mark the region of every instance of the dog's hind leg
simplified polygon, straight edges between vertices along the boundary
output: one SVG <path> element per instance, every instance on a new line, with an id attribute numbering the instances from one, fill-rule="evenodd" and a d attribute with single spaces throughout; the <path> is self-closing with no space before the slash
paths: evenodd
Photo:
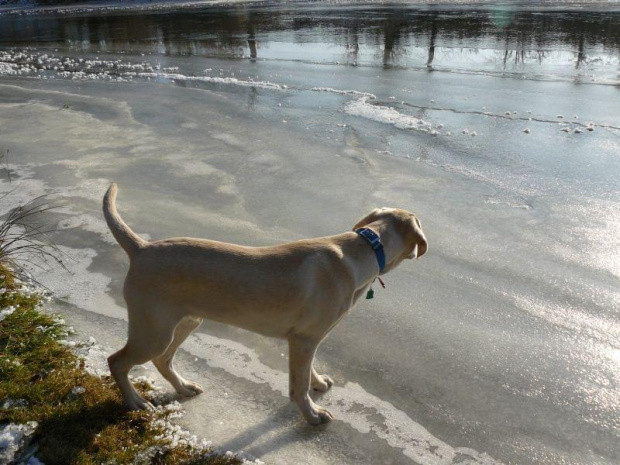
<path id="1" fill-rule="evenodd" d="M 194 396 L 203 392 L 202 388 L 199 384 L 186 380 L 177 373 L 173 365 L 173 358 L 178 348 L 185 340 L 201 323 L 203 319 L 191 317 L 184 317 L 175 329 L 173 341 L 164 353 L 152 360 L 154 364 L 165 379 L 169 381 L 178 393 L 186 397 Z"/>
<path id="2" fill-rule="evenodd" d="M 333 415 L 326 409 L 314 403 L 310 397 L 308 392 L 310 387 L 312 363 L 316 349 L 320 341 L 299 335 L 292 335 L 288 337 L 289 347 L 289 394 L 292 401 L 296 403 L 309 424 L 316 425 L 329 422 L 333 419 Z"/>
<path id="3" fill-rule="evenodd" d="M 171 343 L 176 322 L 170 318 L 153 318 L 149 313 L 156 310 L 145 310 L 133 308 L 129 308 L 129 315 L 128 338 L 126 345 L 120 350 L 109 357 L 108 362 L 111 372 L 118 385 L 126 405 L 132 410 L 147 409 L 153 409 L 152 404 L 141 397 L 129 380 L 128 373 L 135 365 L 143 364 L 163 354 Z"/>

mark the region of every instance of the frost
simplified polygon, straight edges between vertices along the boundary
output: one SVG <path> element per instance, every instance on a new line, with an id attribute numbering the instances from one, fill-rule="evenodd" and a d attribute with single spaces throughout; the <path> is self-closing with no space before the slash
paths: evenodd
<path id="1" fill-rule="evenodd" d="M 110 350 L 100 345 L 94 344 L 90 344 L 90 337 L 88 344 L 75 344 L 75 351 L 78 356 L 84 363 L 83 369 L 89 374 L 100 377 L 105 375 L 109 375 L 109 370 L 107 361 L 107 357 L 110 352 Z M 80 363 L 78 360 L 78 367 Z"/>
<path id="2" fill-rule="evenodd" d="M 5 309 L 1 311 L 0 312 L 0 321 L 2 321 L 8 316 L 14 313 L 15 309 L 15 307 L 14 306 L 10 306 Z"/>
<path id="3" fill-rule="evenodd" d="M 12 399 L 8 399 L 3 403 L 2 408 L 4 409 L 17 408 L 15 409 L 24 408 L 27 404 L 25 399 L 18 399 L 14 400 Z"/>
<path id="4" fill-rule="evenodd" d="M 29 436 L 31 436 L 38 425 L 37 422 L 29 422 L 26 424 L 8 424 L 0 427 L 0 463 L 9 463 L 13 461 L 17 452 L 27 441 Z"/>

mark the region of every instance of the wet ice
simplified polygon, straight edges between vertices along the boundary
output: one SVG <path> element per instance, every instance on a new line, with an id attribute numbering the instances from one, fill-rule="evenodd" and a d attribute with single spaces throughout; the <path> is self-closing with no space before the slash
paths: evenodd
<path id="1" fill-rule="evenodd" d="M 226 8 L 218 13 L 236 20 L 208 39 L 181 12 L 145 17 L 146 41 L 90 40 L 90 35 L 48 47 L 34 39 L 29 47 L 4 46 L 0 52 L 0 149 L 10 149 L 10 168 L 17 179 L 1 184 L 16 200 L 56 190 L 68 203 L 53 217 L 60 229 L 54 238 L 76 261 L 68 264 L 71 274 L 42 273 L 41 279 L 56 291 L 56 306 L 71 315 L 76 327 L 112 350 L 124 342 L 122 283 L 127 260 L 111 240 L 100 215 L 100 197 L 111 180 L 120 183 L 119 207 L 133 228 L 154 238 L 188 235 L 259 246 L 345 231 L 371 208 L 385 205 L 402 206 L 419 214 L 432 247 L 428 255 L 389 274 L 388 289 L 350 314 L 319 349 L 317 362 L 336 380 L 336 389 L 321 402 L 333 403 L 341 418 L 326 431 L 309 433 L 298 425 L 295 411 L 287 410 L 286 359 L 283 344 L 215 324 L 206 324 L 181 354 L 180 369 L 208 387 L 206 394 L 185 403 L 192 432 L 234 450 L 244 450 L 273 462 L 359 463 L 360 458 L 398 463 L 449 463 L 463 459 L 525 463 L 570 461 L 617 462 L 618 378 L 620 331 L 614 316 L 620 304 L 617 290 L 619 233 L 618 167 L 617 56 L 599 43 L 614 44 L 601 27 L 590 33 L 583 55 L 559 34 L 544 44 L 552 51 L 539 57 L 534 49 L 518 55 L 518 34 L 488 26 L 492 13 L 470 13 L 471 27 L 458 44 L 451 37 L 463 12 L 444 11 L 443 16 L 406 8 L 387 18 L 384 11 L 341 10 L 349 22 L 371 19 L 360 35 L 343 40 L 341 20 L 318 9 L 264 10 L 248 7 L 246 17 Z M 535 31 L 548 40 L 537 15 L 515 14 L 525 35 Z M 129 37 L 123 14 L 98 20 Z M 544 18 L 562 32 L 573 16 L 563 11 Z M 309 20 L 308 27 L 288 28 L 290 16 Z M 266 27 L 259 38 L 247 38 L 256 23 Z M 192 11 L 209 25 L 211 12 Z M 0 27 L 0 40 L 9 41 L 8 29 Z M 56 24 L 73 25 L 77 19 L 68 17 Z M 91 349 L 102 360 L 106 353 Z"/>

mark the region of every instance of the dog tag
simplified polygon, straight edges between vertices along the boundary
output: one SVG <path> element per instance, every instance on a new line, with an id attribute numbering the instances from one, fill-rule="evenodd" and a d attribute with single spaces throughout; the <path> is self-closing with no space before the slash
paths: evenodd
<path id="1" fill-rule="evenodd" d="M 370 288 L 367 293 L 366 295 L 366 299 L 372 299 L 374 296 L 374 292 L 372 288 Z"/>

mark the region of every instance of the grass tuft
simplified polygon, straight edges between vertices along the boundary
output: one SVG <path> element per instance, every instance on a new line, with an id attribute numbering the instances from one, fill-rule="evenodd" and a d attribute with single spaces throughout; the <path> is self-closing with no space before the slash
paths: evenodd
<path id="1" fill-rule="evenodd" d="M 26 268 L 43 270 L 47 270 L 50 264 L 54 264 L 66 269 L 63 260 L 64 254 L 47 235 L 55 231 L 47 227 L 46 220 L 46 213 L 59 207 L 48 204 L 49 195 L 41 195 L 24 204 L 12 209 L 0 224 L 0 263 L 4 264 L 3 270 L 11 279 L 18 278 L 29 281 L 34 279 Z M 4 199 L 10 192 L 0 195 L 0 200 Z"/>

